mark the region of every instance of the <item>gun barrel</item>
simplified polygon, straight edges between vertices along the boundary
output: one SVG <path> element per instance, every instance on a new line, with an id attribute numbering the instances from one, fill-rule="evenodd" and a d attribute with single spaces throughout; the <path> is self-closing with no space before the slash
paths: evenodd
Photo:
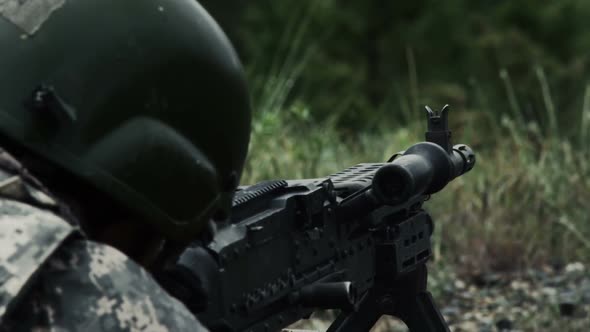
<path id="1" fill-rule="evenodd" d="M 390 163 L 384 165 L 376 172 L 372 182 L 372 192 L 379 201 L 386 204 L 400 204 L 417 195 L 436 193 L 446 186 L 450 181 L 472 169 L 475 163 L 475 155 L 469 147 L 463 144 L 455 146 L 449 155 L 443 148 L 436 144 L 428 142 L 422 142 L 411 147 L 402 155 Z"/>
<path id="2" fill-rule="evenodd" d="M 363 216 L 384 205 L 397 206 L 407 203 L 417 196 L 433 194 L 441 190 L 453 179 L 464 174 L 473 168 L 476 160 L 474 152 L 466 145 L 462 144 L 456 145 L 448 152 L 438 144 L 427 142 L 423 142 L 413 145 L 402 154 L 391 162 L 382 164 L 370 175 L 363 172 L 371 172 L 375 164 L 368 164 L 362 168 L 357 168 L 353 171 L 343 172 L 341 176 L 348 177 L 352 174 L 365 180 L 368 176 L 372 176 L 371 182 L 366 184 L 365 188 L 361 189 L 347 197 L 339 206 L 340 220 L 351 220 Z M 335 181 L 342 181 L 340 178 Z"/>

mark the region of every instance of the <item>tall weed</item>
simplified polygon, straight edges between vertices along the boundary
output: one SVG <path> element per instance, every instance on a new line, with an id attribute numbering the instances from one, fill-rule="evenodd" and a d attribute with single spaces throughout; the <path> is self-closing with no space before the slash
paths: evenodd
<path id="1" fill-rule="evenodd" d="M 543 102 L 535 115 L 525 114 L 523 105 L 531 104 L 521 98 L 507 69 L 501 69 L 498 84 L 504 91 L 487 91 L 476 78 L 471 78 L 469 96 L 474 102 L 451 114 L 455 143 L 467 143 L 475 149 L 478 162 L 473 171 L 451 183 L 444 191 L 435 195 L 425 206 L 434 215 L 436 224 L 434 238 L 436 260 L 458 266 L 470 273 L 515 269 L 535 264 L 560 263 L 571 260 L 590 261 L 590 213 L 587 208 L 590 197 L 590 82 L 579 102 L 583 105 L 578 125 L 562 129 L 558 120 L 563 112 L 554 103 L 550 80 L 541 66 L 531 68 L 537 80 L 537 93 Z M 292 2 L 294 16 L 283 33 L 281 45 L 270 64 L 256 64 L 250 75 L 255 77 L 254 100 L 255 109 L 249 159 L 241 181 L 246 184 L 273 178 L 314 178 L 331 174 L 360 162 L 380 162 L 424 139 L 425 114 L 415 108 L 426 100 L 427 91 L 419 91 L 417 66 L 413 48 L 407 47 L 406 54 L 409 82 L 395 82 L 383 107 L 390 108 L 391 120 L 359 131 L 351 131 L 338 125 L 338 111 L 329 117 L 316 118 L 309 104 L 293 95 L 293 89 L 319 41 L 311 42 L 306 30 L 308 13 L 318 9 L 307 2 Z M 355 93 L 345 96 L 330 96 L 335 99 L 355 99 Z M 509 105 L 510 112 L 498 112 L 500 105 Z M 452 85 L 446 88 L 451 95 L 457 94 Z M 492 97 L 504 94 L 506 101 Z"/>
<path id="2" fill-rule="evenodd" d="M 435 195 L 425 206 L 435 217 L 435 251 L 437 260 L 459 266 L 471 273 L 515 269 L 531 265 L 548 263 L 557 264 L 572 260 L 590 261 L 590 213 L 587 206 L 590 199 L 590 150 L 584 137 L 588 135 L 589 111 L 587 91 L 579 125 L 566 136 L 560 134 L 551 118 L 557 111 L 551 107 L 548 96 L 545 117 L 550 120 L 547 127 L 533 121 L 526 122 L 525 117 L 517 113 L 503 116 L 492 131 L 482 132 L 466 123 L 454 141 L 469 144 L 482 134 L 493 136 L 477 147 L 477 164 L 473 171 L 451 183 L 444 191 Z M 372 131 L 343 134 L 331 121 L 316 122 L 311 111 L 302 103 L 297 103 L 275 112 L 257 112 L 254 123 L 250 155 L 243 182 L 250 183 L 271 178 L 313 178 L 327 175 L 361 162 L 378 162 L 386 160 L 392 154 L 423 140 L 424 117 L 416 112 L 416 118 L 403 127 L 387 125 Z M 537 69 L 543 94 L 548 92 L 548 84 L 544 75 Z"/>

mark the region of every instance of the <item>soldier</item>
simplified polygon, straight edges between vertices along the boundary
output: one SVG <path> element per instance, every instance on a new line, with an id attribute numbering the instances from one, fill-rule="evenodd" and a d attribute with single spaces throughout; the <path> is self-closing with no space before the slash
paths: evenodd
<path id="1" fill-rule="evenodd" d="M 154 0 L 0 0 L 0 211 L 0 330 L 117 331 L 206 331 L 186 307 L 163 290 L 146 270 L 157 267 L 161 257 L 206 234 L 212 219 L 225 219 L 231 207 L 231 199 L 240 177 L 247 151 L 250 126 L 250 107 L 241 65 L 226 36 L 195 0 L 158 1 Z"/>

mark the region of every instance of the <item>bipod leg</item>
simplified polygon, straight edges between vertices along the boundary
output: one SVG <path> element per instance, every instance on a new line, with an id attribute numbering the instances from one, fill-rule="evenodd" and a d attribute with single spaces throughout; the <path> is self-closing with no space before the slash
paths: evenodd
<path id="1" fill-rule="evenodd" d="M 436 306 L 430 293 L 426 291 L 427 277 L 427 271 L 425 266 L 420 266 L 416 270 L 401 278 L 392 280 L 388 280 L 387 284 L 378 283 L 363 296 L 356 311 L 341 313 L 326 332 L 369 332 L 382 315 L 389 315 L 398 318 L 404 322 L 411 332 L 450 332 L 447 324 Z"/>
<path id="2" fill-rule="evenodd" d="M 381 296 L 378 296 L 375 289 L 372 289 L 364 295 L 359 304 L 357 310 L 350 312 L 342 312 L 330 326 L 326 332 L 369 332 L 373 327 L 382 315 L 380 300 Z"/>
<path id="3" fill-rule="evenodd" d="M 394 315 L 403 321 L 408 327 L 411 332 L 450 332 L 448 326 L 434 302 L 430 292 L 425 291 L 415 294 L 413 298 L 409 298 L 401 304 L 394 313 Z"/>
<path id="4" fill-rule="evenodd" d="M 412 272 L 399 279 L 389 280 L 386 285 L 380 282 L 365 294 L 358 305 L 358 310 L 350 312 L 342 312 L 326 332 L 369 332 L 382 315 L 388 315 L 398 318 L 404 322 L 411 332 L 450 332 L 449 328 L 442 315 L 435 304 L 431 294 L 426 290 L 427 282 L 427 271 L 426 266 L 422 265 Z"/>
<path id="5" fill-rule="evenodd" d="M 392 293 L 395 297 L 394 305 L 391 306 L 387 313 L 400 319 L 405 323 L 411 332 L 450 332 L 449 328 L 433 299 L 431 293 L 426 290 L 427 278 L 427 271 L 426 266 L 420 266 L 417 270 L 395 283 Z"/>

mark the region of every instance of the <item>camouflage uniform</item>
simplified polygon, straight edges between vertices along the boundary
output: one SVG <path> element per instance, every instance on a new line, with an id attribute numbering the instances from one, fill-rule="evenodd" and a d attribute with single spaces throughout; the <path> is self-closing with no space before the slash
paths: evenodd
<path id="1" fill-rule="evenodd" d="M 77 228 L 50 211 L 57 204 L 44 188 L 31 184 L 31 179 L 7 153 L 0 152 L 0 238 L 0 331 L 148 331 L 152 332 L 177 331 L 207 331 L 186 308 L 186 307 L 163 290 L 146 271 L 114 248 L 85 240 Z"/>

